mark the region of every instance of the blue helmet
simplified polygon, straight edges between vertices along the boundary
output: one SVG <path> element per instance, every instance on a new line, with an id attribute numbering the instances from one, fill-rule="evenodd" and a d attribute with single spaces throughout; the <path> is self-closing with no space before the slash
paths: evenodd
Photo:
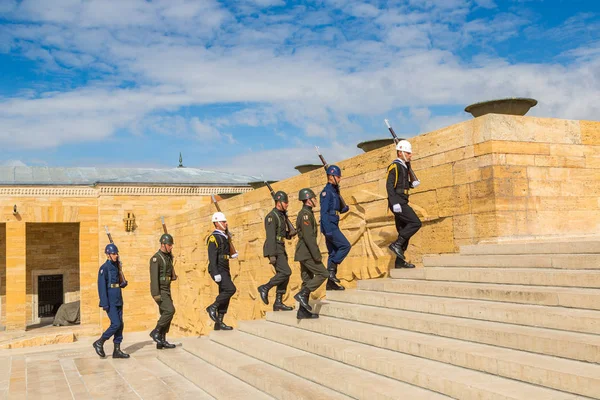
<path id="1" fill-rule="evenodd" d="M 341 177 L 341 171 L 339 167 L 335 165 L 330 165 L 327 169 L 326 171 L 327 175 L 338 176 L 336 177 Z"/>
<path id="2" fill-rule="evenodd" d="M 105 248 L 105 254 L 118 254 L 118 249 L 116 245 L 111 243 L 112 244 L 108 244 Z"/>

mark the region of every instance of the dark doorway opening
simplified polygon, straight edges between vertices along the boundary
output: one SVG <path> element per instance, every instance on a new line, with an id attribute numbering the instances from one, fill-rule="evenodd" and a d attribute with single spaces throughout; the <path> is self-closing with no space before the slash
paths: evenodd
<path id="1" fill-rule="evenodd" d="M 38 314 L 39 318 L 54 317 L 59 308 L 63 303 L 64 296 L 63 289 L 63 274 L 58 275 L 42 275 L 38 276 Z"/>

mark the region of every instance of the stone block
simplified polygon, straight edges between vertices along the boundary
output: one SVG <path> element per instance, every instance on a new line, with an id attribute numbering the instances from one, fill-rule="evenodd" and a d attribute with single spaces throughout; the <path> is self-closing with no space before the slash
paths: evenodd
<path id="1" fill-rule="evenodd" d="M 581 132 L 581 140 L 582 144 L 589 145 L 593 145 L 597 146 L 600 145 L 600 122 L 596 121 L 579 121 L 580 128 Z"/>

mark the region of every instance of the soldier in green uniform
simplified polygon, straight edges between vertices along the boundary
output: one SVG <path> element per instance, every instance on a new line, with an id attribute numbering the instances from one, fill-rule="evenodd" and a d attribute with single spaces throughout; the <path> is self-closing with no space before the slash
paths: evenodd
<path id="1" fill-rule="evenodd" d="M 303 206 L 298 215 L 296 225 L 299 238 L 296 248 L 294 260 L 300 262 L 301 268 L 302 288 L 294 297 L 300 304 L 297 314 L 297 319 L 318 318 L 318 314 L 309 312 L 313 309 L 308 303 L 310 293 L 318 289 L 329 277 L 329 273 L 323 264 L 320 250 L 317 243 L 317 237 L 318 233 L 316 220 L 312 209 L 316 206 L 315 193 L 309 188 L 304 188 L 299 191 L 298 199 L 303 202 Z"/>
<path id="2" fill-rule="evenodd" d="M 271 280 L 267 283 L 258 287 L 258 291 L 263 302 L 268 305 L 268 295 L 269 291 L 272 287 L 276 287 L 276 299 L 272 309 L 275 311 L 291 311 L 293 307 L 286 306 L 282 300 L 283 296 L 286 292 L 291 274 L 291 270 L 288 261 L 288 257 L 286 252 L 284 239 L 289 238 L 285 219 L 288 206 L 288 197 L 286 193 L 282 191 L 277 191 L 273 197 L 275 201 L 275 207 L 269 212 L 265 218 L 266 239 L 263 248 L 263 255 L 269 259 L 269 263 L 274 266 L 276 273 Z"/>
<path id="3" fill-rule="evenodd" d="M 150 269 L 151 295 L 159 307 L 160 317 L 154 330 L 150 333 L 150 337 L 156 342 L 157 349 L 169 349 L 177 347 L 167 341 L 166 336 L 169 330 L 175 311 L 171 295 L 170 287 L 172 278 L 173 264 L 172 248 L 174 243 L 172 235 L 164 233 L 160 238 L 160 249 L 153 256 L 150 260 Z"/>

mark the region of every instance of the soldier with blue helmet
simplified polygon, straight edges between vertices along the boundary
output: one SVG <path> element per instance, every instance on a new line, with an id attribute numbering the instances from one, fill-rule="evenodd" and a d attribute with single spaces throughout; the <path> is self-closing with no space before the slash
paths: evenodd
<path id="1" fill-rule="evenodd" d="M 329 165 L 326 168 L 328 182 L 322 191 L 320 197 L 320 228 L 325 237 L 329 256 L 327 264 L 327 269 L 329 273 L 329 278 L 326 286 L 326 290 L 346 290 L 343 286 L 339 285 L 340 281 L 336 276 L 338 267 L 349 253 L 351 246 L 349 242 L 339 228 L 339 215 L 349 211 L 349 206 L 342 207 L 342 203 L 340 200 L 340 193 L 339 184 L 342 178 L 341 171 L 339 167 L 335 165 Z"/>
<path id="2" fill-rule="evenodd" d="M 123 339 L 123 330 L 124 326 L 123 317 L 123 299 L 121 289 L 127 287 L 127 282 L 122 274 L 121 269 L 117 246 L 111 243 L 106 246 L 105 251 L 107 258 L 106 262 L 100 267 L 98 277 L 98 290 L 100 301 L 99 305 L 107 313 L 110 320 L 110 325 L 98 340 L 92 344 L 97 354 L 101 357 L 105 357 L 103 345 L 112 335 L 114 344 L 113 358 L 129 358 L 130 356 L 119 349 Z"/>

